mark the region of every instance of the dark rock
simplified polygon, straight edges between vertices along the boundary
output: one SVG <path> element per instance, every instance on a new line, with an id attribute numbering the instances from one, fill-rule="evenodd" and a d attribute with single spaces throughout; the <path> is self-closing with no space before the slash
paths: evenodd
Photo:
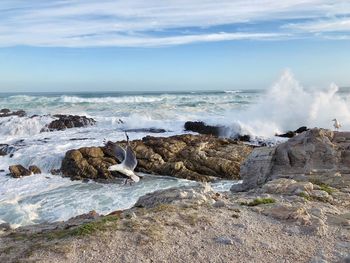
<path id="1" fill-rule="evenodd" d="M 34 174 L 41 174 L 42 173 L 39 167 L 38 167 L 34 165 L 30 166 L 29 166 L 28 170 L 29 168 L 29 172 L 30 171 Z"/>
<path id="2" fill-rule="evenodd" d="M 189 121 L 185 123 L 184 127 L 186 131 L 191 131 L 196 132 L 200 134 L 213 135 L 218 137 L 224 134 L 227 128 L 223 126 L 215 126 L 207 125 L 203 122 L 199 121 L 200 122 L 195 122 Z"/>
<path id="3" fill-rule="evenodd" d="M 86 117 L 87 116 L 67 115 L 54 115 L 53 117 L 58 118 L 58 119 L 53 121 L 44 128 L 43 127 L 42 132 L 48 131 L 63 130 L 71 128 L 92 126 L 96 124 L 96 122 L 94 119 Z"/>
<path id="4" fill-rule="evenodd" d="M 53 169 L 49 172 L 53 175 L 60 175 L 61 174 L 61 170 L 59 169 Z"/>
<path id="5" fill-rule="evenodd" d="M 217 177 L 228 179 L 235 179 L 239 178 L 240 165 L 252 150 L 251 146 L 244 145 L 228 139 L 220 139 L 212 136 L 196 135 L 188 134 L 164 138 L 147 136 L 141 140 L 136 140 L 129 142 L 135 152 L 138 160 L 137 172 L 142 172 L 154 174 L 165 175 L 200 181 L 210 181 Z M 102 179 L 111 179 L 120 175 L 116 173 L 111 174 L 108 167 L 117 163 L 117 161 L 113 156 L 111 149 L 112 142 L 108 142 L 105 147 L 85 147 L 80 149 L 67 151 L 65 157 L 62 162 L 61 170 L 64 176 L 79 180 L 85 178 L 97 180 Z M 126 141 L 118 143 L 122 146 L 126 147 Z"/>
<path id="6" fill-rule="evenodd" d="M 13 112 L 11 110 L 7 109 L 1 109 L 0 112 L 0 117 L 4 117 L 15 116 L 22 117 L 26 116 L 26 112 L 22 110 L 20 110 Z"/>
<path id="7" fill-rule="evenodd" d="M 91 138 L 72 138 L 68 140 L 73 141 L 77 141 L 84 140 L 88 140 Z"/>
<path id="8" fill-rule="evenodd" d="M 297 130 L 293 131 L 298 134 L 309 130 L 306 126 L 301 126 L 303 127 L 299 127 Z"/>
<path id="9" fill-rule="evenodd" d="M 283 134 L 276 135 L 277 137 L 292 138 L 298 134 L 302 133 L 302 132 L 310 130 L 305 126 L 303 126 L 294 131 L 288 131 L 287 133 Z"/>
<path id="10" fill-rule="evenodd" d="M 9 167 L 10 175 L 14 178 L 19 178 L 23 176 L 28 176 L 32 174 L 33 173 L 21 165 L 13 165 Z"/>
<path id="11" fill-rule="evenodd" d="M 129 129 L 124 131 L 129 132 L 136 132 L 151 133 L 163 133 L 167 132 L 167 130 L 158 128 L 141 128 L 137 129 Z"/>
<path id="12" fill-rule="evenodd" d="M 9 223 L 1 223 L 0 226 L 0 231 L 4 231 L 4 232 L 12 230 L 11 229 L 11 227 Z"/>
<path id="13" fill-rule="evenodd" d="M 247 142 L 250 142 L 251 138 L 250 135 L 240 135 L 236 138 L 240 141 Z"/>
<path id="14" fill-rule="evenodd" d="M 296 134 L 296 133 L 292 131 L 288 131 L 287 133 L 283 134 L 275 135 L 278 137 L 287 138 L 291 138 L 295 136 Z"/>

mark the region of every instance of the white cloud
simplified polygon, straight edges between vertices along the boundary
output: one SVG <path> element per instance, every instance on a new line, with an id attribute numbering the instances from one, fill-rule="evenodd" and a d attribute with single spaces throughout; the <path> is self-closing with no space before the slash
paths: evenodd
<path id="1" fill-rule="evenodd" d="M 49 1 L 39 0 L 1 0 L 0 5 L 0 46 L 26 45 L 39 46 L 65 46 L 74 47 L 97 46 L 159 46 L 185 44 L 196 42 L 205 42 L 248 39 L 255 40 L 273 40 L 288 37 L 296 37 L 298 30 L 313 32 L 312 27 L 316 28 L 320 20 L 325 18 L 334 19 L 338 16 L 350 14 L 350 5 L 347 1 L 321 0 L 262 0 L 258 1 L 250 0 L 147 0 L 131 0 L 123 1 L 101 0 L 53 0 Z M 280 26 L 271 26 L 263 30 L 258 26 L 267 22 L 273 22 L 290 19 L 305 19 L 310 21 L 297 24 L 290 24 L 281 28 Z M 226 30 L 212 28 L 224 25 L 232 25 Z M 328 25 L 329 31 L 335 31 L 339 25 Z M 235 29 L 238 23 L 246 26 L 244 30 Z"/>
<path id="2" fill-rule="evenodd" d="M 340 18 L 336 19 L 331 19 L 318 21 L 306 22 L 308 23 L 292 24 L 286 25 L 285 28 L 287 28 L 299 30 L 316 33 L 323 32 L 342 32 L 349 31 L 350 33 L 350 18 Z"/>

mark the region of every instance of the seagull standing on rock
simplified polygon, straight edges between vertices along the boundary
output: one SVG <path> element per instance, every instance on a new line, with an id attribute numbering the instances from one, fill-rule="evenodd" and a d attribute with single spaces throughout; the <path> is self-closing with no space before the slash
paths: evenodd
<path id="1" fill-rule="evenodd" d="M 117 144 L 109 142 L 110 147 L 113 152 L 115 158 L 119 160 L 120 164 L 113 165 L 109 167 L 108 166 L 108 171 L 116 171 L 121 173 L 125 175 L 130 178 L 132 182 L 139 182 L 140 178 L 140 177 L 135 174 L 134 170 L 137 165 L 137 161 L 136 156 L 130 145 L 129 140 L 127 133 L 126 133 L 127 143 L 126 149 L 124 149 L 120 146 Z"/>
<path id="2" fill-rule="evenodd" d="M 335 122 L 334 123 L 333 125 L 336 130 L 340 130 L 338 129 L 341 128 L 341 125 L 337 119 L 335 119 L 331 120 Z"/>

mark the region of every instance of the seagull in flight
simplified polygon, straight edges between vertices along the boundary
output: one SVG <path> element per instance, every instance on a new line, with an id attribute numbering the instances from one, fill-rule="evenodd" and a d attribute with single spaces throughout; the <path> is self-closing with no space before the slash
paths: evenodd
<path id="1" fill-rule="evenodd" d="M 127 133 L 125 133 L 127 140 L 127 145 L 125 149 L 120 146 L 117 144 L 110 142 L 107 143 L 109 148 L 112 150 L 114 157 L 121 163 L 119 164 L 113 165 L 109 167 L 108 166 L 108 171 L 116 171 L 121 173 L 125 175 L 130 178 L 132 182 L 139 182 L 140 178 L 140 177 L 135 174 L 134 170 L 137 165 L 137 161 L 136 156 L 130 145 L 129 140 Z"/>
<path id="2" fill-rule="evenodd" d="M 341 125 L 337 119 L 335 119 L 331 120 L 335 122 L 334 123 L 333 125 L 336 130 L 340 130 L 338 129 L 341 128 Z"/>

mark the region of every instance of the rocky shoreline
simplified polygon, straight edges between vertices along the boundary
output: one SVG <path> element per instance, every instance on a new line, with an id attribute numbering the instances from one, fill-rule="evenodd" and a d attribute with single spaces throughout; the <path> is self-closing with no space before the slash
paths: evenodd
<path id="1" fill-rule="evenodd" d="M 192 167 L 184 174 L 199 181 L 209 181 L 211 175 L 216 176 L 223 169 L 226 178 L 236 178 L 238 172 L 243 180 L 242 184 L 233 186 L 230 192 L 216 193 L 206 182 L 197 187 L 186 187 L 157 191 L 140 198 L 133 208 L 123 211 L 117 211 L 105 216 L 99 215 L 95 212 L 80 216 L 65 222 L 24 227 L 14 230 L 5 225 L 0 226 L 0 262 L 7 262 L 108 262 L 313 262 L 350 262 L 350 132 L 334 132 L 322 129 L 312 129 L 303 132 L 284 143 L 274 147 L 261 147 L 255 148 L 232 141 L 205 135 L 183 135 L 160 139 L 149 137 L 131 143 L 139 157 L 147 156 L 147 162 L 139 167 L 139 171 L 145 168 L 147 172 L 167 171 L 158 167 L 173 167 L 185 158 L 190 160 L 185 167 Z M 97 163 L 101 164 L 108 155 L 108 143 L 106 148 L 84 148 L 67 153 L 70 163 L 66 166 L 80 169 L 77 160 L 93 167 Z M 171 175 L 181 177 L 184 173 L 178 172 Z M 212 159 L 214 169 L 206 164 Z M 239 173 L 238 164 L 242 165 Z"/>

